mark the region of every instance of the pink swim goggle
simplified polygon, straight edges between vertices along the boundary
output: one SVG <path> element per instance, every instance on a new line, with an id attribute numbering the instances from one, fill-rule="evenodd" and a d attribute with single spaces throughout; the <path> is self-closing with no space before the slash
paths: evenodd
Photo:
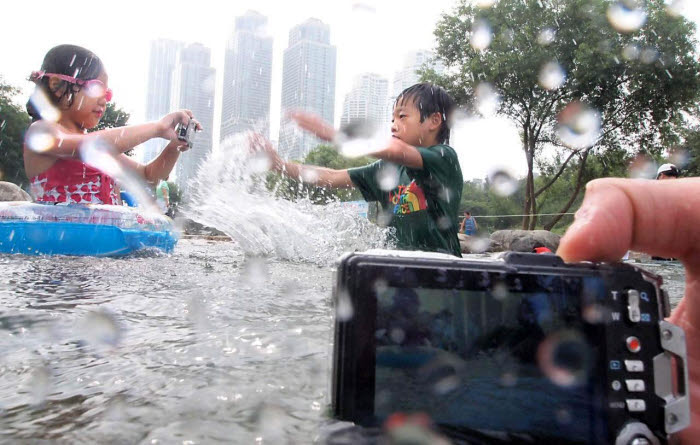
<path id="1" fill-rule="evenodd" d="M 43 71 L 34 71 L 30 79 L 33 81 L 37 81 L 44 77 L 54 77 L 80 86 L 85 89 L 87 95 L 94 98 L 103 96 L 107 102 L 110 102 L 113 96 L 112 90 L 106 86 L 103 82 L 97 79 L 84 80 L 61 74 L 51 73 L 47 73 Z"/>

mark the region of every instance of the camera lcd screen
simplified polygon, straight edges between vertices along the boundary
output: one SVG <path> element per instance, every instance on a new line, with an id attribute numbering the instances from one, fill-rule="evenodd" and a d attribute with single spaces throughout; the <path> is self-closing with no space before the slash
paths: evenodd
<path id="1" fill-rule="evenodd" d="M 559 437 L 571 443 L 590 443 L 592 432 L 604 430 L 597 374 L 599 354 L 604 335 L 599 304 L 605 296 L 605 285 L 599 277 L 522 276 L 500 282 L 492 274 L 484 274 L 483 281 L 470 289 L 375 286 L 377 307 L 374 334 L 375 356 L 374 414 L 379 422 L 396 412 L 426 412 L 438 424 L 454 427 L 512 433 L 527 432 L 530 436 Z"/>

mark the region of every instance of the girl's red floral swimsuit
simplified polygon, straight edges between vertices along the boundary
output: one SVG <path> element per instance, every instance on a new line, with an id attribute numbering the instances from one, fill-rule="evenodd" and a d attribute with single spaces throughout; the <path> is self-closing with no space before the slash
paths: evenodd
<path id="1" fill-rule="evenodd" d="M 42 173 L 30 179 L 31 190 L 37 202 L 68 204 L 118 204 L 117 194 L 115 184 L 112 178 L 98 170 L 87 165 L 79 160 L 69 159 L 58 159 L 51 167 Z"/>

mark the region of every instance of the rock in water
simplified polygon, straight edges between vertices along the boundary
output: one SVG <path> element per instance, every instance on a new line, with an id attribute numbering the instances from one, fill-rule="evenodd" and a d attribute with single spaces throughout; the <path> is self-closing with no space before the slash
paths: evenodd
<path id="1" fill-rule="evenodd" d="M 490 251 L 504 251 L 533 252 L 533 248 L 537 246 L 544 246 L 555 252 L 558 247 L 561 236 L 545 230 L 536 230 L 532 231 L 522 230 L 501 230 L 494 232 L 491 236 L 491 246 Z"/>
<path id="2" fill-rule="evenodd" d="M 0 201 L 32 201 L 31 196 L 14 183 L 0 181 Z"/>

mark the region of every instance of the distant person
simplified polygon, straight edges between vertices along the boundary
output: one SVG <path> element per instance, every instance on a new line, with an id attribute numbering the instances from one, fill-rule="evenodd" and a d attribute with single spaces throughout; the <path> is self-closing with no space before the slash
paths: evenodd
<path id="1" fill-rule="evenodd" d="M 656 179 L 658 180 L 675 179 L 679 178 L 680 174 L 680 170 L 673 164 L 668 163 L 660 166 L 658 170 L 657 169 L 657 174 Z"/>
<path id="2" fill-rule="evenodd" d="M 23 148 L 25 170 L 35 199 L 39 202 L 58 204 L 121 204 L 118 189 L 112 177 L 82 161 L 89 142 L 102 141 L 109 144 L 114 153 L 114 158 L 122 167 L 133 171 L 152 184 L 168 176 L 182 151 L 189 148 L 177 139 L 175 128 L 179 124 L 187 125 L 194 116 L 190 110 L 181 110 L 166 115 L 159 121 L 138 125 L 101 130 L 88 134 L 87 130 L 96 127 L 105 112 L 107 104 L 112 99 L 112 90 L 108 88 L 108 77 L 101 60 L 92 52 L 82 47 L 71 45 L 60 45 L 53 48 L 46 54 L 40 71 L 33 72 L 29 79 L 36 84 L 35 93 L 27 104 L 27 110 L 33 121 L 26 133 Z M 145 165 L 138 163 L 123 153 L 152 138 L 163 138 L 171 141 L 153 161 Z"/>
<path id="3" fill-rule="evenodd" d="M 169 192 L 170 194 L 169 186 L 167 182 L 167 177 L 159 182 L 156 187 L 156 201 L 159 207 L 163 213 L 167 213 L 170 207 Z"/>
<path id="4" fill-rule="evenodd" d="M 557 253 L 566 261 L 617 261 L 628 249 L 666 257 L 676 257 L 683 263 L 685 270 L 685 295 L 671 314 L 669 320 L 685 330 L 689 379 L 689 387 L 684 390 L 690 396 L 691 423 L 688 428 L 674 435 L 683 445 L 700 444 L 700 192 L 700 178 L 682 178 L 672 181 L 644 181 L 607 178 L 593 181 L 587 185 L 585 197 L 573 223 L 562 238 Z"/>
<path id="5" fill-rule="evenodd" d="M 303 178 L 304 182 L 319 186 L 338 188 L 358 187 L 366 201 L 378 201 L 384 213 L 392 216 L 389 225 L 396 230 L 397 248 L 404 249 L 440 252 L 462 257 L 458 237 L 458 207 L 461 197 L 463 182 L 461 169 L 455 150 L 448 145 L 450 135 L 449 120 L 455 103 L 443 88 L 427 83 L 419 83 L 404 90 L 395 100 L 392 119 L 391 136 L 384 146 L 379 147 L 370 155 L 380 160 L 364 167 L 338 170 L 282 161 L 270 142 L 258 135 L 254 136 L 253 145 L 267 153 L 272 161 L 272 169 L 294 179 Z M 335 141 L 336 130 L 316 116 L 301 111 L 289 114 L 300 126 L 326 141 Z M 396 174 L 394 185 L 387 187 L 381 179 L 388 174 Z"/>
<path id="6" fill-rule="evenodd" d="M 464 211 L 464 215 L 459 231 L 464 234 L 468 236 L 475 236 L 478 230 L 478 225 L 475 219 L 471 215 L 470 211 Z"/>

